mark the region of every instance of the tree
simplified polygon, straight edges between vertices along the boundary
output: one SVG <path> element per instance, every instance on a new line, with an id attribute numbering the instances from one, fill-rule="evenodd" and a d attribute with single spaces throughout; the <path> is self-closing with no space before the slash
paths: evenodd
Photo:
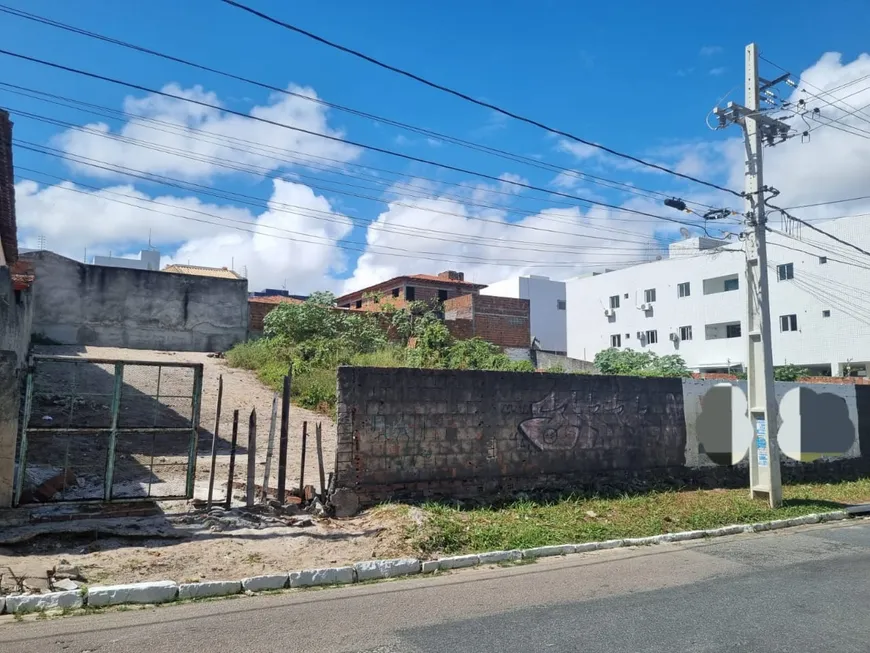
<path id="1" fill-rule="evenodd" d="M 388 318 L 390 325 L 405 346 L 412 337 L 418 338 L 430 324 L 441 321 L 438 311 L 428 302 L 418 300 L 409 302 L 403 308 L 396 308 L 392 303 L 385 303 L 383 312 Z"/>
<path id="2" fill-rule="evenodd" d="M 686 366 L 683 358 L 675 354 L 666 355 L 660 357 L 651 351 L 637 352 L 630 349 L 622 350 L 614 348 L 610 348 L 599 352 L 594 359 L 595 365 L 602 374 L 609 375 L 651 376 L 668 377 L 686 377 L 691 375 Z"/>
<path id="3" fill-rule="evenodd" d="M 774 378 L 778 381 L 795 382 L 802 377 L 809 376 L 810 374 L 809 370 L 792 364 L 786 364 L 786 365 L 774 368 Z"/>

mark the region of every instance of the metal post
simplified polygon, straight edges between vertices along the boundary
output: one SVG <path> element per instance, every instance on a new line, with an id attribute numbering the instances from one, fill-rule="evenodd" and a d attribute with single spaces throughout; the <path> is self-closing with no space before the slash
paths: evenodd
<path id="1" fill-rule="evenodd" d="M 188 468 L 186 483 L 186 490 L 185 494 L 187 499 L 193 498 L 194 494 L 195 479 L 200 419 L 204 367 L 201 363 L 194 367 L 194 374 L 193 393 L 191 401 L 191 431 L 189 447 Z"/>
<path id="2" fill-rule="evenodd" d="M 326 490 L 325 473 L 322 446 L 322 423 L 317 423 L 315 431 L 317 456 L 318 458 L 318 464 L 320 487 L 320 496 L 326 498 Z"/>
<path id="3" fill-rule="evenodd" d="M 280 430 L 278 470 L 277 489 L 277 499 L 282 505 L 285 501 L 287 452 L 289 433 L 289 414 L 291 383 L 291 376 L 288 374 L 284 379 L 282 398 L 282 410 Z"/>
<path id="4" fill-rule="evenodd" d="M 234 483 L 234 474 L 237 445 L 239 414 L 238 408 L 233 412 L 233 419 L 231 441 L 231 446 L 229 466 L 227 490 L 225 502 L 225 507 L 227 510 L 231 509 Z"/>
<path id="5" fill-rule="evenodd" d="M 300 496 L 304 496 L 304 480 L 306 459 L 307 439 L 307 421 L 303 421 L 303 427 L 301 445 L 301 456 L 300 479 L 299 485 L 300 491 Z"/>
<path id="6" fill-rule="evenodd" d="M 111 411 L 111 428 L 108 447 L 105 480 L 104 496 L 106 501 L 112 500 L 112 491 L 115 460 L 115 453 L 119 419 L 121 394 L 122 390 L 123 380 L 124 363 L 120 362 L 116 362 L 114 366 L 114 381 Z"/>
<path id="7" fill-rule="evenodd" d="M 268 492 L 274 446 L 275 427 L 276 427 L 278 399 L 277 394 L 274 393 L 271 413 L 264 472 L 264 476 L 261 499 L 266 502 L 268 496 Z"/>
<path id="8" fill-rule="evenodd" d="M 249 424 L 247 462 L 246 497 L 246 506 L 249 508 L 253 507 L 255 498 L 255 475 L 257 462 L 256 461 L 256 410 L 254 409 L 250 413 Z"/>
<path id="9" fill-rule="evenodd" d="M 25 402 L 21 428 L 22 429 L 21 444 L 19 451 L 19 460 L 17 476 L 15 486 L 13 505 L 18 506 L 20 502 L 25 476 L 27 460 L 28 438 L 28 428 L 32 410 L 33 381 L 34 367 L 32 363 L 27 373 L 26 386 Z"/>
<path id="10" fill-rule="evenodd" d="M 218 388 L 217 399 L 216 412 L 211 450 L 211 467 L 209 481 L 207 500 L 207 508 L 211 508 L 212 504 L 215 472 L 216 464 L 216 451 L 219 431 L 221 412 L 222 398 L 223 388 L 222 375 L 220 375 Z"/>
<path id="11" fill-rule="evenodd" d="M 757 48 L 754 43 L 746 47 L 746 107 L 748 111 L 744 118 L 746 153 L 745 197 L 748 228 L 745 240 L 747 300 L 747 383 L 750 418 L 753 426 L 753 435 L 750 451 L 750 497 L 767 498 L 772 508 L 780 507 L 782 500 L 780 461 L 777 441 L 778 417 L 774 383 L 766 242 L 766 218 L 765 213 L 762 150 L 762 134 L 757 116 L 760 106 Z"/>

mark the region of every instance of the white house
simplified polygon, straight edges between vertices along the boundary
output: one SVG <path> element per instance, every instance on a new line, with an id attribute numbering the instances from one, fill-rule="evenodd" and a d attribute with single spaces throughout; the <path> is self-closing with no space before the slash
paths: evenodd
<path id="1" fill-rule="evenodd" d="M 154 249 L 147 249 L 140 252 L 139 259 L 124 257 L 102 256 L 94 256 L 92 262 L 94 265 L 147 270 L 160 270 L 160 260 L 161 256 L 159 251 Z"/>
<path id="2" fill-rule="evenodd" d="M 746 317 L 745 259 L 741 243 L 694 237 L 671 245 L 666 259 L 567 281 L 568 356 L 591 361 L 597 352 L 610 347 L 650 350 L 660 355 L 678 353 L 692 370 L 707 371 L 741 370 L 745 362 L 747 346 L 744 332 Z M 769 277 L 774 365 L 797 364 L 823 374 L 865 375 L 870 361 L 870 257 L 803 226 L 795 225 L 790 236 L 768 233 Z M 816 223 L 819 228 L 870 251 L 870 223 L 867 218 L 858 216 Z"/>
<path id="3" fill-rule="evenodd" d="M 566 282 L 552 280 L 545 276 L 530 275 L 514 277 L 492 284 L 481 290 L 480 294 L 529 300 L 530 314 L 530 334 L 533 340 L 537 339 L 539 350 L 563 354 L 567 351 L 566 324 Z"/>

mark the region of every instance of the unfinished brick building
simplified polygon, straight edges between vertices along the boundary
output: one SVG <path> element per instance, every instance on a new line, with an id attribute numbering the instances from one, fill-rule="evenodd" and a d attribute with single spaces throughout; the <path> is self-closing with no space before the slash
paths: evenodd
<path id="1" fill-rule="evenodd" d="M 505 349 L 527 349 L 531 346 L 529 300 L 503 297 L 479 295 L 479 291 L 487 286 L 465 281 L 463 272 L 446 271 L 437 275 L 419 274 L 396 277 L 381 283 L 339 297 L 336 301 L 338 307 L 352 310 L 381 311 L 387 304 L 402 308 L 412 301 L 423 301 L 440 304 L 444 313 L 445 323 L 453 336 L 458 339 L 482 338 Z"/>
<path id="2" fill-rule="evenodd" d="M 336 298 L 336 305 L 341 308 L 379 311 L 383 308 L 382 304 L 388 303 L 398 308 L 402 308 L 412 301 L 443 302 L 459 296 L 478 293 L 486 285 L 465 282 L 463 272 L 445 271 L 437 275 L 419 274 L 400 276 Z"/>

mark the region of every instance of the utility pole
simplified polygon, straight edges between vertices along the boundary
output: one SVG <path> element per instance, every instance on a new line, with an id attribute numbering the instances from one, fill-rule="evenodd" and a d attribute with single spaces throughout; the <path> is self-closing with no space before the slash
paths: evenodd
<path id="1" fill-rule="evenodd" d="M 754 43 L 746 46 L 745 79 L 745 107 L 731 102 L 724 108 L 713 109 L 721 128 L 730 123 L 740 124 L 744 131 L 746 156 L 745 167 L 745 230 L 742 236 L 746 258 L 747 314 L 746 322 L 748 403 L 753 432 L 750 450 L 750 497 L 767 499 L 772 509 L 782 504 L 780 454 L 777 441 L 778 411 L 774 387 L 769 290 L 766 242 L 765 187 L 763 179 L 763 144 L 772 145 L 786 138 L 789 130 L 788 124 L 763 113 L 761 102 L 773 96 L 770 87 L 788 78 L 788 73 L 770 82 L 759 77 L 757 47 Z"/>

